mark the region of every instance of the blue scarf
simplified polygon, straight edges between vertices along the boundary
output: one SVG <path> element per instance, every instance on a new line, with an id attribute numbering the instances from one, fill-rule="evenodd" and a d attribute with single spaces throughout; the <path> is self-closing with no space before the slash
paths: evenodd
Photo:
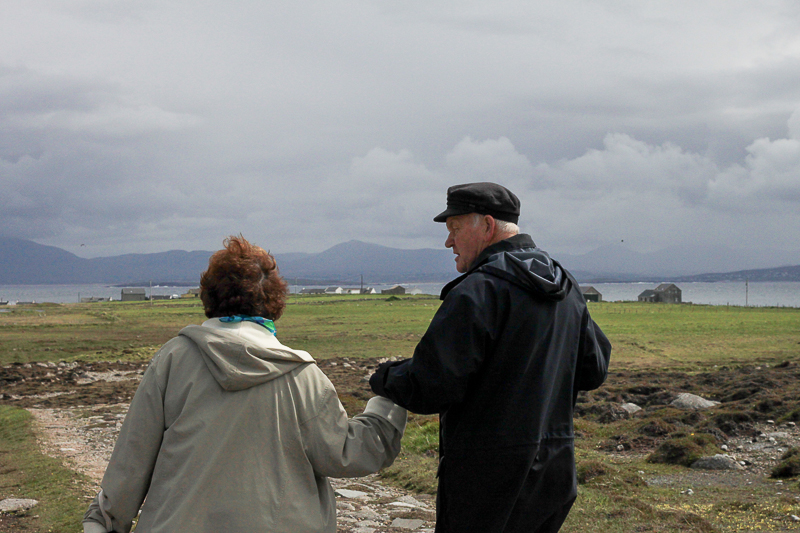
<path id="1" fill-rule="evenodd" d="M 276 335 L 276 328 L 272 320 L 256 316 L 240 315 L 234 315 L 232 316 L 220 317 L 219 320 L 226 323 L 248 321 L 261 325 L 274 335 Z"/>

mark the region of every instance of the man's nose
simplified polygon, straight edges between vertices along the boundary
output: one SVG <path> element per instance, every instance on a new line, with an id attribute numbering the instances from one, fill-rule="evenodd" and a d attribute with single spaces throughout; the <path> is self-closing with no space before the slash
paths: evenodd
<path id="1" fill-rule="evenodd" d="M 445 246 L 446 248 L 450 248 L 453 247 L 454 243 L 454 241 L 451 234 L 449 234 L 445 242 Z"/>

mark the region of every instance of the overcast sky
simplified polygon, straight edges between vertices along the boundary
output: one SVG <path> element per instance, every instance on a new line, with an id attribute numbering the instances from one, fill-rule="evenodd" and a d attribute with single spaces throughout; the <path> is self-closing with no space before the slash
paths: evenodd
<path id="1" fill-rule="evenodd" d="M 401 248 L 442 247 L 445 228 L 431 219 L 443 209 L 449 184 L 494 180 L 512 189 L 522 201 L 521 225 L 545 250 L 580 253 L 614 242 L 642 252 L 687 243 L 800 250 L 800 4 L 795 0 L 678 0 L 396 1 L 348 0 L 313 2 L 170 0 L 0 0 L 0 233 L 57 246 L 85 257 L 171 250 L 217 250 L 226 235 L 238 233 L 274 252 L 317 252 L 351 239 Z"/>

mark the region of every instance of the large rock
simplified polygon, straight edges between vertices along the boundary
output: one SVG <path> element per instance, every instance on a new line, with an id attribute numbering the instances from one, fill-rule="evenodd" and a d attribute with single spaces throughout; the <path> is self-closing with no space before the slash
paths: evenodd
<path id="1" fill-rule="evenodd" d="M 721 454 L 717 454 L 717 455 L 701 458 L 691 464 L 691 468 L 695 469 L 712 470 L 742 470 L 743 468 L 739 463 L 729 456 Z"/>
<path id="2" fill-rule="evenodd" d="M 418 528 L 424 524 L 423 520 L 415 519 L 395 518 L 390 527 L 393 528 L 413 530 Z"/>
<path id="3" fill-rule="evenodd" d="M 641 407 L 634 403 L 627 402 L 622 404 L 622 409 L 623 409 L 628 413 L 632 415 L 639 411 L 643 410 L 642 409 Z"/>
<path id="4" fill-rule="evenodd" d="M 700 410 L 709 408 L 720 404 L 720 402 L 707 400 L 699 396 L 688 393 L 680 393 L 670 404 L 671 406 L 682 409 L 691 409 Z"/>
<path id="5" fill-rule="evenodd" d="M 33 499 L 22 499 L 11 498 L 0 501 L 0 512 L 12 512 L 25 511 L 38 504 L 38 501 Z"/>
<path id="6" fill-rule="evenodd" d="M 345 489 L 336 489 L 335 492 L 336 495 L 341 497 L 353 499 L 354 498 L 363 498 L 369 495 L 365 492 L 360 491 Z"/>

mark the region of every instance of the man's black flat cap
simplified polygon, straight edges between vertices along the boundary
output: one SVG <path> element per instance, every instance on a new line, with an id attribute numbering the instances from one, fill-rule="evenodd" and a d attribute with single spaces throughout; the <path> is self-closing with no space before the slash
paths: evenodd
<path id="1" fill-rule="evenodd" d="M 452 186 L 447 189 L 447 209 L 434 218 L 434 222 L 446 222 L 448 217 L 472 213 L 477 213 L 483 215 L 489 215 L 497 219 L 517 224 L 519 218 L 520 210 L 520 201 L 511 191 L 497 184 L 488 182 L 479 182 Z"/>

